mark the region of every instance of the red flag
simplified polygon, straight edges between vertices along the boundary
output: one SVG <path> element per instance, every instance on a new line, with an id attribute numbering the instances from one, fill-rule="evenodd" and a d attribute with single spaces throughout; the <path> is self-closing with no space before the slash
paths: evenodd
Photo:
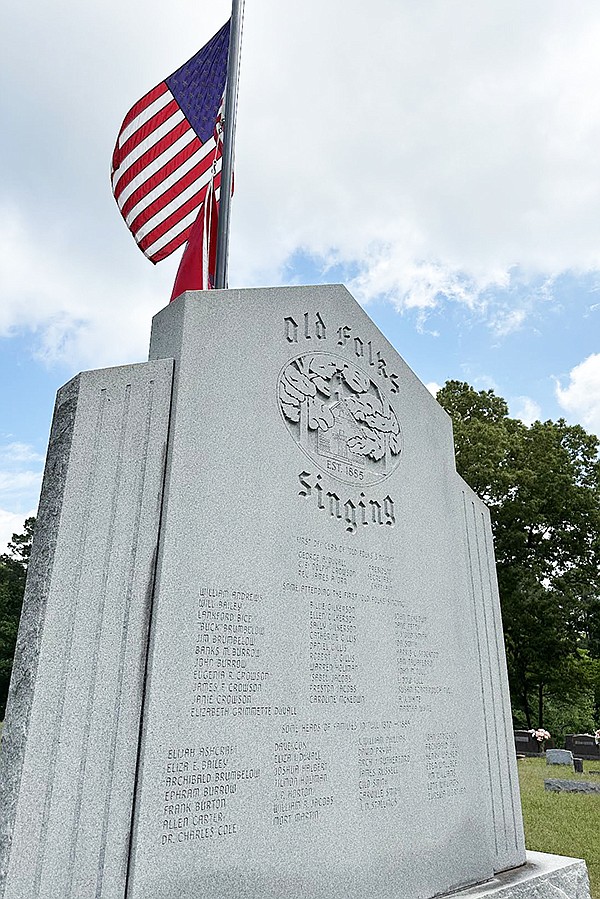
<path id="1" fill-rule="evenodd" d="M 212 180 L 208 186 L 203 205 L 191 230 L 190 235 L 179 265 L 170 301 L 174 300 L 186 290 L 204 290 L 212 288 L 215 280 L 218 213 L 218 205 L 215 194 L 214 184 Z"/>

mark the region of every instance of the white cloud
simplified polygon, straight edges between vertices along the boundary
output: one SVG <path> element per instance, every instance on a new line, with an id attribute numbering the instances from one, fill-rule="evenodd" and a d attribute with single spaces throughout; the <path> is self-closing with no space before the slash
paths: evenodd
<path id="1" fill-rule="evenodd" d="M 438 391 L 441 389 L 441 385 L 433 381 L 425 384 L 425 386 L 430 393 L 435 397 Z"/>
<path id="2" fill-rule="evenodd" d="M 521 308 L 511 310 L 503 309 L 494 314 L 493 320 L 490 323 L 492 329 L 496 336 L 500 337 L 504 337 L 520 329 L 524 324 L 526 317 L 526 310 Z"/>
<path id="3" fill-rule="evenodd" d="M 460 364 L 462 375 L 476 390 L 492 390 L 498 395 L 502 395 L 500 387 L 493 377 L 484 372 L 479 371 L 477 368 L 472 366 L 468 361 Z"/>
<path id="4" fill-rule="evenodd" d="M 3 272 L 3 302 L 0 308 L 0 336 L 7 336 L 26 329 L 35 333 L 36 355 L 49 363 L 66 362 L 73 368 L 97 367 L 146 359 L 151 316 L 166 303 L 164 278 L 151 285 L 150 272 L 141 272 L 137 284 L 126 271 L 120 272 L 109 265 L 99 273 L 95 268 L 95 260 L 73 254 L 66 263 L 69 254 L 60 237 L 50 237 L 40 246 L 36 232 L 14 205 L 0 205 L 0 267 Z"/>
<path id="5" fill-rule="evenodd" d="M 0 446 L 0 464 L 12 464 L 24 462 L 40 462 L 44 461 L 44 457 L 35 451 L 34 448 L 27 444 L 16 442 Z"/>
<path id="6" fill-rule="evenodd" d="M 491 302 L 490 290 L 519 283 L 522 287 L 540 275 L 600 270 L 600 93 L 591 87 L 600 80 L 600 8 L 591 0 L 581 0 L 576 15 L 560 0 L 468 0 L 415 4 L 406 0 L 290 0 L 253 0 L 246 10 L 242 61 L 230 278 L 234 286 L 278 283 L 298 277 L 285 266 L 299 250 L 348 268 L 348 280 L 362 302 L 384 296 L 400 310 L 410 308 L 424 315 L 450 300 L 482 313 Z M 0 331 L 35 330 L 41 355 L 83 366 L 144 359 L 151 314 L 167 303 L 177 261 L 153 268 L 134 246 L 110 195 L 107 172 L 117 129 L 130 104 L 198 49 L 228 15 L 230 2 L 218 0 L 209 5 L 172 0 L 167 17 L 159 0 L 92 0 L 85 4 L 64 0 L 59 17 L 53 5 L 12 4 L 4 25 L 6 72 L 21 71 L 15 90 L 4 95 L 7 140 L 3 154 L 2 263 L 6 271 Z M 500 335 L 522 326 L 527 307 L 501 314 L 489 313 Z M 29 64 L 21 66 L 24 46 Z"/>
<path id="7" fill-rule="evenodd" d="M 18 519 L 23 519 L 32 513 L 29 510 L 37 505 L 43 473 L 43 457 L 28 444 L 13 442 L 0 446 L 0 531 L 3 521 L 8 521 L 11 527 L 15 530 L 14 522 Z"/>
<path id="8" fill-rule="evenodd" d="M 579 4 L 576 18 L 560 2 L 506 2 L 414 5 L 396 0 L 371 4 L 333 0 L 326 5 L 306 0 L 304 16 L 293 6 L 260 2 L 248 13 L 241 99 L 234 257 L 246 280 L 264 269 L 266 246 L 273 267 L 295 247 L 358 264 L 360 272 L 352 285 L 364 300 L 384 293 L 399 307 L 434 307 L 445 297 L 472 305 L 481 302 L 485 288 L 510 281 L 512 266 L 519 265 L 526 279 L 534 274 L 600 266 L 600 175 L 596 161 L 600 130 L 600 98 L 588 87 L 600 74 L 600 62 L 595 48 L 600 34 L 600 10 L 592 3 Z M 294 43 L 284 39 L 290 26 L 297 32 Z M 260 213 L 260 235 L 250 226 Z M 507 318 L 506 328 L 520 323 Z M 270 152 L 264 153 L 266 133 Z"/>
<path id="9" fill-rule="evenodd" d="M 482 305 L 481 293 L 497 282 L 487 279 L 477 281 L 471 277 L 465 277 L 457 267 L 446 262 L 426 262 L 413 259 L 410 246 L 399 240 L 396 244 L 365 248 L 360 261 L 362 271 L 349 282 L 349 289 L 357 299 L 367 302 L 377 297 L 387 297 L 400 312 L 404 309 L 430 310 L 438 306 L 442 298 L 461 302 L 471 308 Z M 351 263 L 349 257 L 342 262 Z"/>
<path id="10" fill-rule="evenodd" d="M 570 418 L 580 423 L 589 430 L 600 437 L 600 352 L 589 356 L 569 372 L 569 383 L 565 387 L 557 380 L 555 391 L 558 402 Z"/>
<path id="11" fill-rule="evenodd" d="M 528 396 L 519 396 L 513 399 L 510 404 L 511 408 L 511 415 L 519 419 L 529 426 L 535 421 L 540 420 L 541 414 L 541 408 L 538 403 Z"/>
<path id="12" fill-rule="evenodd" d="M 0 471 L 0 495 L 3 497 L 9 494 L 18 494 L 35 489 L 39 492 L 42 474 L 41 472 L 28 470 L 18 472 L 8 471 Z"/>

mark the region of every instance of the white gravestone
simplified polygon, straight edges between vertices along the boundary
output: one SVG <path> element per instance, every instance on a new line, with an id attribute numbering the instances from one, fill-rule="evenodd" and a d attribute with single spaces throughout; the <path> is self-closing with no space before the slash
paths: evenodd
<path id="1" fill-rule="evenodd" d="M 75 606 L 90 625 L 74 629 L 65 662 L 52 657 L 59 636 L 43 637 L 32 708 L 68 670 L 68 721 L 78 722 L 73 740 L 60 751 L 64 719 L 23 712 L 17 685 L 10 712 L 24 739 L 3 744 L 3 764 L 15 787 L 2 825 L 2 899 L 196 899 L 292 899 L 305 892 L 312 899 L 424 899 L 482 882 L 518 895 L 534 881 L 543 899 L 570 878 L 583 898 L 584 864 L 531 860 L 517 877 L 511 872 L 526 862 L 489 513 L 455 472 L 450 419 L 343 287 L 328 287 L 186 293 L 154 318 L 149 376 L 161 373 L 162 416 L 154 433 L 140 410 L 128 460 L 145 458 L 148 476 L 112 489 L 87 466 L 67 477 L 58 526 L 88 547 L 101 524 L 98 551 L 79 562 Z M 100 447 L 104 427 L 113 480 L 123 468 L 119 438 L 128 415 L 86 424 L 83 408 L 72 442 Z M 123 626 L 122 594 L 136 611 L 131 668 L 114 671 L 106 656 L 131 645 L 103 642 Z M 125 728 L 119 731 L 116 698 L 127 695 L 123 674 L 132 687 Z M 65 785 L 58 797 L 34 798 L 43 777 Z M 24 613 L 23 634 L 39 614 L 31 600 Z M 58 597 L 45 605 L 57 619 L 67 613 Z M 136 554 L 141 535 L 150 551 L 156 534 L 157 554 Z M 129 521 L 121 542 L 108 522 Z M 45 840 L 42 860 L 33 842 L 41 827 Z M 153 497 L 151 515 L 143 513 L 143 496 Z M 128 409 L 143 405 L 131 389 Z M 113 565 L 130 560 L 120 579 Z M 58 568 L 45 575 L 52 592 Z M 95 488 L 82 495 L 76 479 Z M 93 754 L 80 740 L 94 736 Z M 77 818 L 88 823 L 78 837 Z M 33 681 L 35 663 L 25 665 Z"/>

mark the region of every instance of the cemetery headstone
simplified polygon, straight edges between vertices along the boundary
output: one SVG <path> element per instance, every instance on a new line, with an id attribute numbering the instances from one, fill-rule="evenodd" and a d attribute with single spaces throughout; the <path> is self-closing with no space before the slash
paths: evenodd
<path id="1" fill-rule="evenodd" d="M 572 751 L 574 755 L 587 760 L 600 760 L 600 744 L 597 743 L 594 735 L 586 734 L 568 734 L 565 739 L 565 744 L 566 748 Z"/>
<path id="2" fill-rule="evenodd" d="M 572 766 L 574 761 L 572 752 L 568 750 L 554 749 L 550 749 L 545 752 L 546 763 L 550 765 L 567 765 Z"/>
<path id="3" fill-rule="evenodd" d="M 526 730 L 514 730 L 514 740 L 516 752 L 526 756 L 537 756 L 541 753 L 541 748 L 540 744 L 530 731 Z"/>
<path id="4" fill-rule="evenodd" d="M 476 884 L 533 884 L 542 899 L 569 882 L 585 897 L 585 864 L 543 856 L 526 862 L 489 512 L 455 472 L 450 419 L 343 287 L 328 287 L 186 293 L 154 318 L 149 364 L 84 373 L 59 392 L 0 762 L 8 788 L 0 819 L 0 897 L 6 899 L 193 899 L 290 899 L 306 892 L 314 899 L 426 899 Z"/>
<path id="5" fill-rule="evenodd" d="M 579 758 L 575 758 L 573 759 L 573 763 L 574 771 L 577 773 L 583 773 L 584 769 L 583 762 L 583 760 Z"/>

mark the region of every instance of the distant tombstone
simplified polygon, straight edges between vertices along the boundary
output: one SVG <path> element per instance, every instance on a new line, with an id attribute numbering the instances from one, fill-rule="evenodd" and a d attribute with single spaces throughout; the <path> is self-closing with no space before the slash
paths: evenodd
<path id="1" fill-rule="evenodd" d="M 584 770 L 583 761 L 581 758 L 575 758 L 573 759 L 573 763 L 574 771 L 577 773 L 583 773 Z"/>
<path id="2" fill-rule="evenodd" d="M 583 759 L 600 761 L 600 746 L 593 735 L 587 734 L 571 734 L 566 736 L 565 741 L 566 748 L 572 751 L 574 755 Z"/>
<path id="3" fill-rule="evenodd" d="M 514 730 L 514 736 L 515 748 L 517 753 L 527 756 L 538 756 L 541 752 L 541 745 L 529 730 Z"/>
<path id="4" fill-rule="evenodd" d="M 550 765 L 565 765 L 572 766 L 574 761 L 572 752 L 568 750 L 554 749 L 550 749 L 545 752 L 546 763 Z"/>
<path id="5" fill-rule="evenodd" d="M 83 373 L 59 391 L 0 758 L 4 788 L 0 814 L 0 899 L 295 899 L 304 894 L 312 899 L 427 899 L 480 883 L 473 898 L 505 885 L 504 895 L 588 897 L 584 862 L 525 853 L 489 512 L 455 472 L 450 419 L 344 288 L 328 287 L 186 293 L 154 318 L 149 364 Z"/>

